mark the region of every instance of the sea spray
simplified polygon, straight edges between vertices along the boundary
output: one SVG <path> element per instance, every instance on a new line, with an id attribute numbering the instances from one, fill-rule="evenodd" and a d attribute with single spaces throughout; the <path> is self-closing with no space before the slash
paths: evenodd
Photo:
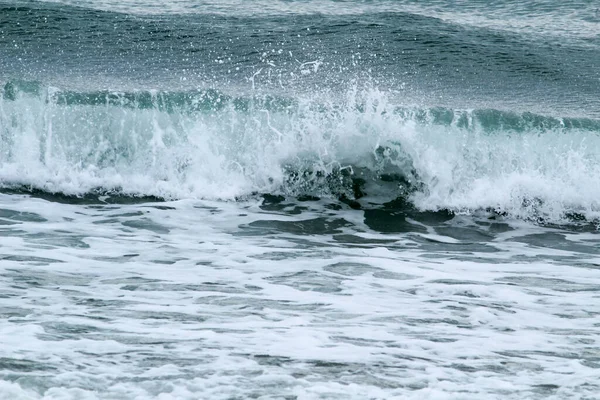
<path id="1" fill-rule="evenodd" d="M 4 188 L 29 187 L 49 192 L 82 195 L 91 191 L 168 198 L 236 199 L 259 193 L 357 198 L 366 196 L 375 201 L 405 197 L 418 209 L 467 213 L 486 209 L 519 217 L 558 221 L 573 213 L 593 220 L 600 216 L 600 123 L 593 120 L 513 113 L 499 110 L 456 110 L 437 108 L 425 109 L 396 104 L 384 90 L 351 87 L 345 96 L 283 97 L 264 96 L 233 97 L 212 89 L 187 92 L 158 92 L 154 91 L 78 93 L 32 83 L 7 82 L 0 98 L 0 129 L 1 135 L 0 182 Z"/>

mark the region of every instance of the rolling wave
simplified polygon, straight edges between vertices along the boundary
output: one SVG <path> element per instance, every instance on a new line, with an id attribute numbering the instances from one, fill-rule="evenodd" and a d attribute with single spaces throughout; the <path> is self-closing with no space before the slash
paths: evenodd
<path id="1" fill-rule="evenodd" d="M 356 201 L 359 206 L 399 198 L 407 199 L 416 209 L 468 213 L 483 209 L 523 218 L 560 221 L 573 214 L 592 221 L 600 217 L 600 121 L 582 118 L 563 118 L 491 109 L 465 110 L 409 107 L 391 102 L 387 94 L 372 88 L 351 88 L 343 95 L 329 98 L 257 96 L 237 98 L 214 89 L 182 92 L 154 91 L 101 91 L 79 92 L 44 86 L 40 82 L 8 81 L 3 85 L 0 98 L 0 185 L 5 189 L 24 189 L 78 196 L 94 193 L 117 193 L 122 196 L 152 196 L 165 199 L 198 198 L 233 200 L 261 193 L 295 196 L 330 196 Z"/>

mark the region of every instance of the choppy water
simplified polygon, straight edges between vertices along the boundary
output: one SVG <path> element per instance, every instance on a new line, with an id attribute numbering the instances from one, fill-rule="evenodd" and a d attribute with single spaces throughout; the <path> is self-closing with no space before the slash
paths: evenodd
<path id="1" fill-rule="evenodd" d="M 82 2 L 0 1 L 0 399 L 407 399 L 596 399 L 600 390 L 600 69 L 600 12 L 595 2 L 507 2 L 321 1 L 241 2 L 175 1 L 165 5 L 149 0 Z"/>

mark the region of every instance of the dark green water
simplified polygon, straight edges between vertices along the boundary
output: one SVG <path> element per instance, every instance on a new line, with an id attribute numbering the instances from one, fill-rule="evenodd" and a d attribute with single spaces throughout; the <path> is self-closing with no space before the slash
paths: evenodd
<path id="1" fill-rule="evenodd" d="M 254 78 L 254 88 L 260 92 L 293 94 L 327 90 L 345 93 L 353 80 L 372 82 L 379 88 L 396 92 L 400 101 L 415 101 L 423 104 L 470 108 L 514 108 L 519 111 L 540 111 L 548 114 L 598 117 L 600 84 L 599 64 L 598 13 L 591 2 L 571 2 L 566 6 L 553 1 L 524 5 L 514 1 L 491 5 L 486 2 L 415 2 L 389 1 L 378 4 L 367 2 L 298 3 L 266 5 L 258 3 L 237 8 L 232 4 L 214 5 L 199 3 L 185 3 L 162 10 L 140 5 L 122 8 L 130 13 L 107 11 L 115 8 L 109 3 L 96 5 L 100 10 L 55 3 L 25 2 L 2 2 L 0 27 L 3 43 L 0 79 L 21 79 L 39 81 L 61 87 L 73 86 L 84 90 L 109 88 L 113 90 L 146 89 L 176 90 L 202 87 L 222 90 L 234 95 L 252 91 L 248 79 L 261 70 Z"/>

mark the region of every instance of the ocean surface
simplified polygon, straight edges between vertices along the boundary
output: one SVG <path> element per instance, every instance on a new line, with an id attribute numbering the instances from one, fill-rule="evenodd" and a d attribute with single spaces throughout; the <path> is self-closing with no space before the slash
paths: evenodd
<path id="1" fill-rule="evenodd" d="M 0 1 L 0 400 L 341 399 L 600 399 L 600 5 L 597 1 L 283 0 L 96 0 Z"/>

